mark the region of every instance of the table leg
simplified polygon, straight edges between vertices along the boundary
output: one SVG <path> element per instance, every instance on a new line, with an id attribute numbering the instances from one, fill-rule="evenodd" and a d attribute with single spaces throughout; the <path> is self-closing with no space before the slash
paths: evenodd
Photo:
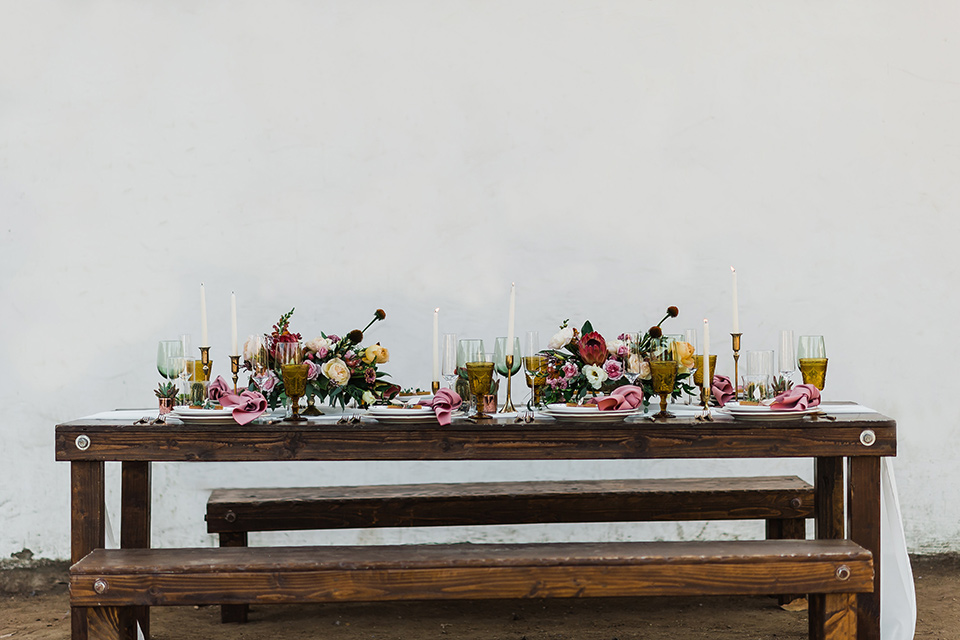
<path id="1" fill-rule="evenodd" d="M 122 462 L 121 496 L 121 522 L 120 543 L 122 548 L 149 548 L 151 544 L 151 535 L 152 471 L 150 462 Z M 136 626 L 138 622 L 146 640 L 150 638 L 149 606 L 130 607 L 130 615 L 125 617 L 129 622 L 129 627 L 123 633 L 132 640 L 137 640 Z"/>
<path id="2" fill-rule="evenodd" d="M 844 504 L 843 481 L 843 457 L 824 457 L 815 459 L 814 479 L 815 489 L 815 538 L 820 539 L 838 539 L 844 536 L 843 508 Z M 827 636 L 827 630 L 830 623 L 826 605 L 826 597 L 822 594 L 808 594 L 808 605 L 809 639 L 814 640 L 824 640 Z"/>
<path id="3" fill-rule="evenodd" d="M 104 463 L 100 461 L 72 461 L 71 466 L 71 562 L 76 563 L 94 549 L 105 547 L 105 530 Z M 71 611 L 71 640 L 87 640 L 87 607 L 74 607 Z"/>
<path id="4" fill-rule="evenodd" d="M 880 458 L 873 456 L 857 456 L 848 459 L 849 474 L 848 487 L 848 527 L 850 539 L 872 552 L 874 565 L 874 593 L 859 594 L 857 599 L 858 617 L 858 640 L 880 640 L 880 601 L 881 551 L 880 528 Z"/>

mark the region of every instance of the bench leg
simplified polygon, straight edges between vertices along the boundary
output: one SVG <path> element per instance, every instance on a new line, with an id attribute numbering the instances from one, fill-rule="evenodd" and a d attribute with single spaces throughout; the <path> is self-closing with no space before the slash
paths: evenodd
<path id="1" fill-rule="evenodd" d="M 806 526 L 805 519 L 801 518 L 771 518 L 766 521 L 766 540 L 773 540 L 790 539 L 801 540 L 806 538 Z M 799 594 L 782 594 L 778 596 L 779 605 L 783 605 L 803 596 Z"/>
<path id="2" fill-rule="evenodd" d="M 245 604 L 237 605 L 221 605 L 221 623 L 246 623 L 248 620 L 249 606 Z M 221 547 L 244 547 L 248 546 L 247 532 L 235 532 L 231 533 L 223 533 L 219 534 L 219 543 Z"/>
<path id="3" fill-rule="evenodd" d="M 125 631 L 129 626 L 133 613 L 130 607 L 86 607 L 87 635 L 89 640 L 124 640 Z"/>
<path id="4" fill-rule="evenodd" d="M 857 640 L 857 599 L 856 594 L 840 593 L 842 594 L 825 594 L 824 599 L 824 626 L 822 633 L 823 640 Z"/>

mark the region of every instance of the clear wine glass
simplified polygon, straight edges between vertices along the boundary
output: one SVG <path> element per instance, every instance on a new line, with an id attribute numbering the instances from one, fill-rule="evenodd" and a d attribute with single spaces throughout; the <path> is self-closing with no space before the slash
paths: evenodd
<path id="1" fill-rule="evenodd" d="M 183 345 L 180 340 L 163 340 L 158 342 L 157 361 L 157 368 L 161 376 L 170 381 L 178 378 L 182 373 L 184 369 L 184 360 Z"/>
<path id="2" fill-rule="evenodd" d="M 625 333 L 625 345 L 627 348 L 627 353 L 622 358 L 624 376 L 626 377 L 630 384 L 634 384 L 641 373 L 641 368 L 642 360 L 639 353 L 639 349 L 641 337 L 639 333 Z"/>
<path id="3" fill-rule="evenodd" d="M 442 339 L 442 350 L 441 373 L 449 388 L 454 390 L 454 384 L 458 374 L 457 349 L 457 339 L 456 334 L 450 333 L 444 333 Z"/>

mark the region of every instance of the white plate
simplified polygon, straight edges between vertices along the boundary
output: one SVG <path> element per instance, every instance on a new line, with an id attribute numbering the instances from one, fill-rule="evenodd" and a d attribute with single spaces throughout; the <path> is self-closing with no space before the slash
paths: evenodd
<path id="1" fill-rule="evenodd" d="M 232 408 L 212 409 L 195 409 L 188 406 L 178 406 L 174 408 L 173 412 L 179 416 L 200 417 L 225 416 L 232 416 Z"/>
<path id="2" fill-rule="evenodd" d="M 741 405 L 737 403 L 728 403 L 722 408 L 718 409 L 719 412 L 727 413 L 737 419 L 746 420 L 769 421 L 795 420 L 807 415 L 813 415 L 824 411 L 820 406 L 802 410 L 774 410 L 769 407 L 760 405 Z"/>
<path id="3" fill-rule="evenodd" d="M 437 423 L 436 412 L 430 407 L 423 407 L 416 409 L 392 408 L 381 407 L 371 407 L 368 412 L 368 417 L 374 418 L 379 422 L 387 424 L 392 423 L 417 423 L 422 424 Z"/>
<path id="4" fill-rule="evenodd" d="M 641 412 L 641 409 L 621 409 L 601 411 L 594 405 L 570 407 L 565 404 L 549 404 L 543 412 L 559 421 L 609 422 L 617 422 Z"/>

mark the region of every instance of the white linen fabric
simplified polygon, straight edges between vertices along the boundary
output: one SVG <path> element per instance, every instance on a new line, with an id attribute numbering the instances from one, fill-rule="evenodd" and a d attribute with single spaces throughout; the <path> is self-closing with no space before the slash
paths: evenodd
<path id="1" fill-rule="evenodd" d="M 881 460 L 881 588 L 881 640 L 910 640 L 914 638 L 917 614 L 916 596 L 913 576 L 907 549 L 893 469 L 893 460 L 884 456 Z"/>

